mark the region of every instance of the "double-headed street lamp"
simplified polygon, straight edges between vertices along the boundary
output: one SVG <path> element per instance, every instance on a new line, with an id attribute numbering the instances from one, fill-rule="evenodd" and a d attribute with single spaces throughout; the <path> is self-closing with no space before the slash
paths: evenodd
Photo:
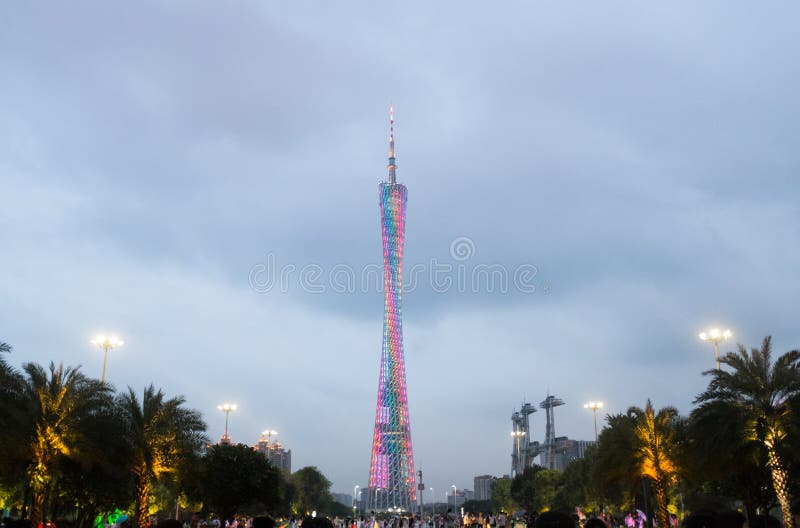
<path id="1" fill-rule="evenodd" d="M 599 401 L 591 401 L 585 404 L 584 403 L 584 408 L 593 410 L 594 422 L 595 442 L 597 443 L 598 439 L 597 420 L 597 410 L 603 408 L 603 402 Z"/>
<path id="2" fill-rule="evenodd" d="M 225 430 L 223 438 L 224 443 L 230 443 L 230 438 L 228 434 L 229 416 L 230 413 L 237 410 L 237 405 L 233 403 L 224 403 L 217 406 L 217 408 L 225 413 Z"/>
<path id="3" fill-rule="evenodd" d="M 732 331 L 729 329 L 721 330 L 717 328 L 713 328 L 706 332 L 701 332 L 698 337 L 702 340 L 713 344 L 715 351 L 716 368 L 720 371 L 719 350 L 719 343 L 724 341 L 732 337 Z"/>
<path id="4" fill-rule="evenodd" d="M 101 382 L 105 382 L 105 378 L 107 362 L 107 358 L 109 350 L 120 347 L 120 346 L 124 345 L 124 341 L 115 336 L 98 335 L 93 340 L 92 338 L 91 343 L 104 349 L 104 357 Z"/>
<path id="5" fill-rule="evenodd" d="M 262 431 L 262 437 L 265 436 L 267 437 L 267 443 L 268 449 L 270 445 L 271 447 L 271 440 L 272 436 L 277 436 L 278 432 L 272 429 L 268 430 Z"/>

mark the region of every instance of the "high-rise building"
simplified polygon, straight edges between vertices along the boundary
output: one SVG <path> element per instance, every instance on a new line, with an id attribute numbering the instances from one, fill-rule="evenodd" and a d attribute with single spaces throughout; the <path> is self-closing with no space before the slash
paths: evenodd
<path id="1" fill-rule="evenodd" d="M 291 474 L 291 450 L 284 449 L 281 443 L 276 440 L 272 441 L 269 437 L 262 436 L 253 448 L 256 452 L 262 453 L 273 466 L 281 470 L 286 474 Z"/>
<path id="2" fill-rule="evenodd" d="M 474 476 L 474 496 L 476 501 L 486 501 L 491 500 L 491 490 L 492 484 L 496 479 L 496 477 L 489 475 Z"/>
<path id="3" fill-rule="evenodd" d="M 402 265 L 404 245 L 407 193 L 407 188 L 396 181 L 396 164 L 393 128 L 393 108 L 390 108 L 388 180 L 379 184 L 383 253 L 384 301 L 383 337 L 377 401 L 371 457 L 367 504 L 370 510 L 386 510 L 390 508 L 413 509 L 416 501 L 416 489 L 407 394 L 402 329 Z"/>
<path id="4" fill-rule="evenodd" d="M 352 495 L 345 493 L 334 493 L 330 493 L 334 501 L 349 508 L 353 507 L 354 504 Z"/>

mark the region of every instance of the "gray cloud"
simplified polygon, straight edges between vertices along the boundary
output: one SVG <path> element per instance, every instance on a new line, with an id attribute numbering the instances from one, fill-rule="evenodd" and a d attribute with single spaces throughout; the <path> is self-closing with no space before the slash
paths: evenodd
<path id="1" fill-rule="evenodd" d="M 511 445 L 507 436 L 510 412 L 524 397 L 537 402 L 550 390 L 569 402 L 558 410 L 559 433 L 589 439 L 592 428 L 581 401 L 601 397 L 614 412 L 651 398 L 687 411 L 713 356 L 694 336 L 704 324 L 731 324 L 738 338 L 751 345 L 773 332 L 778 350 L 797 346 L 798 248 L 798 72 L 797 6 L 787 1 L 762 6 L 725 2 L 646 5 L 610 1 L 594 7 L 538 2 L 508 2 L 498 5 L 411 2 L 386 8 L 369 2 L 217 5 L 180 2 L 124 6 L 79 2 L 42 9 L 17 3 L 0 6 L 0 187 L 4 201 L 0 214 L 0 317 L 2 337 L 16 346 L 13 362 L 63 360 L 98 374 L 101 357 L 87 345 L 94 330 L 118 330 L 129 343 L 109 360 L 109 377 L 120 387 L 156 382 L 206 413 L 214 437 L 222 433 L 216 403 L 235 398 L 242 409 L 232 419 L 233 438 L 253 443 L 261 429 L 273 427 L 294 451 L 295 465 L 317 464 L 342 492 L 366 481 L 380 343 L 380 294 L 253 293 L 247 281 L 251 267 L 273 252 L 282 263 L 363 266 L 381 259 L 376 186 L 385 173 L 387 104 L 396 103 L 399 177 L 409 187 L 406 267 L 448 257 L 451 240 L 467 235 L 477 250 L 469 264 L 535 265 L 552 290 L 546 294 L 438 293 L 424 286 L 404 297 L 408 380 L 417 464 L 440 495 L 451 483 L 470 488 L 473 474 L 507 472 Z M 542 416 L 534 417 L 538 437 L 543 433 Z"/>

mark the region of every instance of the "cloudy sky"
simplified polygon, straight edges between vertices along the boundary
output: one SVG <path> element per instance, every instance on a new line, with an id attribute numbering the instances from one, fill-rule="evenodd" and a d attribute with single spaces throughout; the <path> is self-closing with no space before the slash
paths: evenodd
<path id="1" fill-rule="evenodd" d="M 558 435 L 591 439 L 591 414 L 581 404 L 602 398 L 612 413 L 652 400 L 687 412 L 705 382 L 701 372 L 713 366 L 713 351 L 695 336 L 712 323 L 732 327 L 737 340 L 751 346 L 772 333 L 778 352 L 797 347 L 800 252 L 800 96 L 800 8 L 796 2 L 549 2 L 185 2 L 2 3 L 0 11 L 0 338 L 14 345 L 11 363 L 65 361 L 99 377 L 103 354 L 88 343 L 96 331 L 118 332 L 128 343 L 109 357 L 108 379 L 119 388 L 156 384 L 202 411 L 216 440 L 225 424 L 215 405 L 234 400 L 241 409 L 230 418 L 233 439 L 252 444 L 269 427 L 293 450 L 294 468 L 317 464 L 343 493 L 367 481 L 381 341 L 382 296 L 367 279 L 381 259 L 377 185 L 385 177 L 388 104 L 396 104 L 398 178 L 409 187 L 406 270 L 416 269 L 416 281 L 404 297 L 408 385 L 416 464 L 440 500 L 449 484 L 471 488 L 473 475 L 509 472 L 511 413 L 523 399 L 539 403 L 550 391 L 568 402 L 556 412 Z M 471 280 L 486 266 L 509 279 L 506 289 Z M 536 439 L 544 436 L 543 412 L 533 416 Z"/>

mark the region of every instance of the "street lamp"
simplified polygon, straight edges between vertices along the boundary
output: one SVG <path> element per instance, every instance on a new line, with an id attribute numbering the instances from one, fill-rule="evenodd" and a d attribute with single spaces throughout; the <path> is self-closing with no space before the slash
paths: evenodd
<path id="1" fill-rule="evenodd" d="M 354 485 L 353 503 L 354 515 L 354 517 L 357 511 L 358 495 L 358 491 L 361 487 L 358 485 Z"/>
<path id="2" fill-rule="evenodd" d="M 717 370 L 720 370 L 719 351 L 719 343 L 724 341 L 732 337 L 732 331 L 729 329 L 721 330 L 717 328 L 713 328 L 706 332 L 701 332 L 698 337 L 702 340 L 713 344 L 715 351 L 715 357 Z"/>
<path id="3" fill-rule="evenodd" d="M 432 516 L 432 523 L 435 523 L 435 501 L 434 488 L 430 486 L 431 496 Z"/>
<path id="4" fill-rule="evenodd" d="M 272 429 L 268 430 L 262 431 L 262 437 L 265 436 L 267 437 L 267 446 L 271 446 L 271 437 L 273 436 L 277 436 L 278 432 Z"/>
<path id="5" fill-rule="evenodd" d="M 526 433 L 523 431 L 512 431 L 511 435 L 514 440 L 516 448 L 516 462 L 514 470 L 516 477 L 520 472 L 519 470 L 522 465 L 521 460 L 520 445 L 522 438 Z"/>
<path id="6" fill-rule="evenodd" d="M 453 508 L 454 514 L 457 509 L 456 497 L 457 493 L 457 488 L 455 484 L 454 484 L 450 486 L 453 488 L 453 492 L 454 502 Z"/>
<path id="7" fill-rule="evenodd" d="M 597 422 L 597 410 L 603 408 L 603 402 L 599 401 L 591 401 L 583 405 L 585 409 L 592 409 L 594 417 L 594 422 L 595 442 L 597 443 L 598 439 Z"/>
<path id="8" fill-rule="evenodd" d="M 230 403 L 224 403 L 217 406 L 217 408 L 225 413 L 225 432 L 223 438 L 224 443 L 230 443 L 230 438 L 228 434 L 229 416 L 230 412 L 237 410 L 237 405 Z"/>
<path id="9" fill-rule="evenodd" d="M 90 341 L 93 344 L 104 349 L 104 358 L 101 382 L 105 382 L 105 377 L 107 362 L 108 351 L 114 348 L 117 348 L 124 345 L 124 341 L 115 336 L 98 335 Z"/>

